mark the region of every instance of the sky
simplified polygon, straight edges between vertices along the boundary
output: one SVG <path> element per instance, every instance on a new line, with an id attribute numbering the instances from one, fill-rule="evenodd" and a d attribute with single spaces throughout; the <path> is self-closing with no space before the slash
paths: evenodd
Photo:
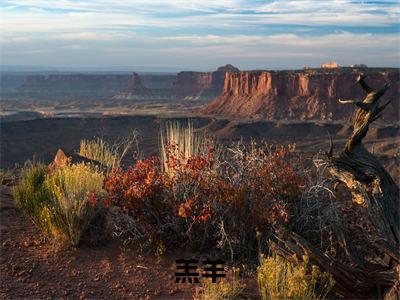
<path id="1" fill-rule="evenodd" d="M 365 63 L 369 66 L 400 66 L 400 1 L 312 0 L 287 1 L 235 0 L 117 0 L 113 1 L 97 0 L 0 0 L 0 18 L 1 26 L 0 47 L 1 65 L 33 65 L 80 68 L 124 68 L 131 66 L 142 66 L 156 69 L 169 68 L 184 70 L 212 70 L 221 65 L 230 63 L 242 69 L 288 69 L 301 68 L 306 65 L 316 66 L 329 61 L 336 61 L 341 65 Z"/>

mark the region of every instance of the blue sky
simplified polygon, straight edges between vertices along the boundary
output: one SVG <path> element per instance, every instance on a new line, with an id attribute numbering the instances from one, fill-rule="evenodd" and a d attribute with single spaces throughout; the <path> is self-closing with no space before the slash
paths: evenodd
<path id="1" fill-rule="evenodd" d="M 102 68 L 123 66 L 170 67 L 179 69 L 210 70 L 229 62 L 243 69 L 286 68 L 300 68 L 306 65 L 316 66 L 333 59 L 343 66 L 353 63 L 365 63 L 371 66 L 400 66 L 400 1 L 366 1 L 344 0 L 325 1 L 317 0 L 284 1 L 238 0 L 88 0 L 84 1 L 66 0 L 51 1 L 47 0 L 1 0 L 0 18 L 2 23 L 1 48 L 1 63 L 9 65 L 40 65 L 82 68 Z"/>

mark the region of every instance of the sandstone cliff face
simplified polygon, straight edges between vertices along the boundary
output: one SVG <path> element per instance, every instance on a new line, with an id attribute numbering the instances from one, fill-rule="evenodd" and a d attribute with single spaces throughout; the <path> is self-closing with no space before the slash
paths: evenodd
<path id="1" fill-rule="evenodd" d="M 103 99 L 109 98 L 127 100 L 152 100 L 158 100 L 179 101 L 186 100 L 209 101 L 213 99 L 221 93 L 223 86 L 226 72 L 237 72 L 239 70 L 231 65 L 226 65 L 213 72 L 181 72 L 176 75 L 172 74 L 140 74 L 134 73 L 130 75 L 86 74 L 66 74 L 44 75 L 33 75 L 25 77 L 23 82 L 19 82 L 19 86 L 13 87 L 10 92 L 14 92 L 18 96 L 26 96 L 35 98 L 46 99 Z"/>
<path id="2" fill-rule="evenodd" d="M 338 104 L 338 98 L 363 100 L 366 95 L 356 81 L 357 73 L 352 71 L 328 73 L 322 71 L 312 72 L 298 72 L 282 71 L 278 72 L 262 71 L 240 72 L 226 73 L 223 90 L 218 97 L 201 109 L 201 113 L 247 118 L 278 119 L 288 119 L 305 120 L 309 119 L 328 120 L 335 120 L 349 118 L 354 111 L 354 106 Z M 390 109 L 386 109 L 383 119 L 390 120 L 399 120 L 399 72 L 395 70 L 379 71 L 368 73 L 367 81 L 372 88 L 377 88 L 387 81 L 391 83 L 391 87 L 385 96 L 383 101 L 391 99 Z"/>
<path id="3" fill-rule="evenodd" d="M 140 76 L 135 73 L 133 74 L 131 82 L 125 91 L 115 96 L 116 99 L 135 99 L 139 100 L 144 99 L 154 99 L 185 100 L 192 100 L 207 101 L 211 100 L 221 93 L 224 83 L 226 72 L 237 72 L 239 70 L 231 65 L 226 65 L 213 72 L 195 72 L 185 71 L 178 73 L 172 83 L 171 79 L 171 75 L 158 75 L 158 87 L 155 87 L 156 77 L 150 78 L 145 75 Z M 143 85 L 141 83 L 141 78 L 147 79 L 147 83 Z M 162 76 L 169 76 L 168 78 L 162 79 Z"/>
<path id="4" fill-rule="evenodd" d="M 203 91 L 212 89 L 212 73 L 198 72 L 181 72 L 177 74 L 177 78 L 174 84 L 173 88 L 174 92 L 180 94 L 184 94 L 197 93 Z"/>
<path id="5" fill-rule="evenodd" d="M 172 74 L 142 74 L 140 76 L 143 86 L 149 89 L 171 89 L 176 79 L 176 75 Z"/>

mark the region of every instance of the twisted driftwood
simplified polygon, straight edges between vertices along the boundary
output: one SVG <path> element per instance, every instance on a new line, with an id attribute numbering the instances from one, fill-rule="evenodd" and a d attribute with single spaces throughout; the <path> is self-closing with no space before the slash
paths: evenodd
<path id="1" fill-rule="evenodd" d="M 295 233 L 289 234 L 289 238 L 284 240 L 275 239 L 271 248 L 278 254 L 289 258 L 294 254 L 300 255 L 307 254 L 313 262 L 332 274 L 336 281 L 336 291 L 346 297 L 361 297 L 378 295 L 386 299 L 399 299 L 400 295 L 400 252 L 400 222 L 399 189 L 391 177 L 382 166 L 376 157 L 365 149 L 362 142 L 368 131 L 369 125 L 380 117 L 388 102 L 383 105 L 378 104 L 380 99 L 390 86 L 386 83 L 379 90 L 374 90 L 365 83 L 365 77 L 362 73 L 357 80 L 367 94 L 366 98 L 362 101 L 348 100 L 338 100 L 343 104 L 354 104 L 356 108 L 353 124 L 353 131 L 344 148 L 338 157 L 332 156 L 332 142 L 330 150 L 327 154 L 328 158 L 328 169 L 331 175 L 339 182 L 345 184 L 352 194 L 353 201 L 365 208 L 372 224 L 377 231 L 377 235 L 372 238 L 369 234 L 365 236 L 369 244 L 375 246 L 391 260 L 387 265 L 379 265 L 366 262 L 357 252 L 343 226 L 335 224 L 336 236 L 343 246 L 349 259 L 353 262 L 352 266 L 342 264 L 315 247 L 300 235 Z"/>

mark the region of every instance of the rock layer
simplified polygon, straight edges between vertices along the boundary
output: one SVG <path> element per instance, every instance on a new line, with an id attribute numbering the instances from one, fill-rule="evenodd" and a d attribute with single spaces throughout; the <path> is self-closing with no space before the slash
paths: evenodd
<path id="1" fill-rule="evenodd" d="M 131 79 L 130 75 L 80 74 L 55 74 L 51 75 L 31 75 L 26 77 L 25 81 L 18 90 L 19 92 L 30 96 L 50 97 L 82 97 L 91 99 L 96 98 L 106 98 L 111 97 L 125 88 L 129 83 Z"/>
<path id="2" fill-rule="evenodd" d="M 349 99 L 362 100 L 366 95 L 356 81 L 357 71 L 344 69 L 340 71 L 330 72 L 319 70 L 295 72 L 291 71 L 251 71 L 226 73 L 223 90 L 219 96 L 200 110 L 203 113 L 245 118 L 278 119 L 286 119 L 305 120 L 309 119 L 334 120 L 349 118 L 355 109 L 350 105 L 339 104 L 337 99 Z M 390 107 L 384 114 L 383 119 L 390 120 L 399 120 L 399 71 L 395 69 L 385 70 L 368 70 L 368 81 L 373 88 L 378 88 L 385 82 L 389 82 L 391 87 L 385 96 L 385 100 L 392 100 Z"/>
<path id="3" fill-rule="evenodd" d="M 162 88 L 157 88 L 146 85 L 145 88 L 141 83 L 141 78 L 145 78 L 146 75 L 133 74 L 131 82 L 125 91 L 115 96 L 116 99 L 159 99 L 182 100 L 198 100 L 202 101 L 211 100 L 221 93 L 224 84 L 225 74 L 227 72 L 238 72 L 239 70 L 231 65 L 226 65 L 213 72 L 198 72 L 184 71 L 177 74 L 175 79 L 170 86 L 166 85 L 162 86 Z"/>

